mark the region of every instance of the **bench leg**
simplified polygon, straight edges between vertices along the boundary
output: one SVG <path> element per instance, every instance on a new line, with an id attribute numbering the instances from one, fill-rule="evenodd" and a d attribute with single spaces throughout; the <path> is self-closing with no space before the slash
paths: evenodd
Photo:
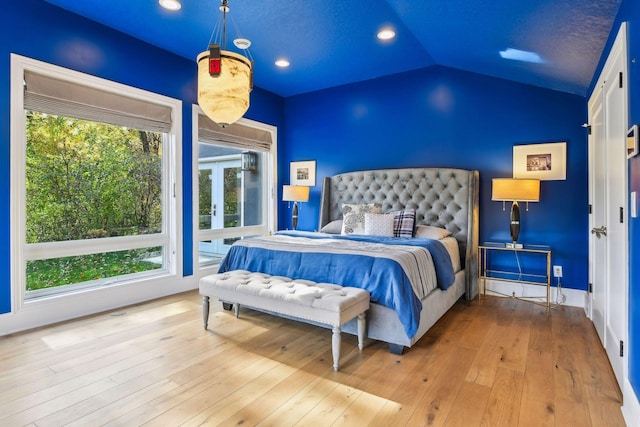
<path id="1" fill-rule="evenodd" d="M 234 314 L 237 319 L 239 316 L 239 308 L 240 308 L 238 303 L 233 304 Z"/>
<path id="2" fill-rule="evenodd" d="M 339 326 L 333 326 L 332 344 L 333 364 L 334 371 L 338 371 L 339 367 L 340 350 L 341 342 L 341 337 L 340 335 L 341 331 Z"/>
<path id="3" fill-rule="evenodd" d="M 357 323 L 357 327 L 358 345 L 359 350 L 363 350 L 364 337 L 365 333 L 365 328 L 366 324 L 365 317 L 365 313 L 362 313 L 358 315 Z"/>
<path id="4" fill-rule="evenodd" d="M 204 329 L 207 330 L 208 324 L 209 311 L 210 307 L 209 296 L 204 296 L 203 299 L 203 317 Z"/>

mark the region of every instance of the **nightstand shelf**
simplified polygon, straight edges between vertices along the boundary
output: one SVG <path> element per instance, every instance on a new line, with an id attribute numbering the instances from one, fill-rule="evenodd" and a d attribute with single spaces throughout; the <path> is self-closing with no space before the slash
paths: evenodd
<path id="1" fill-rule="evenodd" d="M 540 245 L 524 245 L 518 248 L 508 247 L 503 243 L 488 242 L 478 246 L 478 258 L 479 262 L 478 277 L 481 288 L 481 295 L 486 295 L 487 280 L 490 279 L 513 283 L 546 286 L 546 296 L 515 296 L 515 292 L 510 295 L 493 290 L 489 292 L 545 306 L 548 310 L 551 306 L 550 290 L 551 280 L 551 247 Z M 493 265 L 491 261 L 502 256 L 513 256 L 518 265 L 517 269 L 497 269 L 487 268 Z M 529 260 L 539 264 L 538 269 L 534 272 L 523 272 L 520 261 L 520 255 L 525 255 Z M 540 274 L 540 271 L 546 271 L 546 274 Z M 544 303 L 536 300 L 545 299 Z M 546 266 L 542 263 L 546 262 Z"/>

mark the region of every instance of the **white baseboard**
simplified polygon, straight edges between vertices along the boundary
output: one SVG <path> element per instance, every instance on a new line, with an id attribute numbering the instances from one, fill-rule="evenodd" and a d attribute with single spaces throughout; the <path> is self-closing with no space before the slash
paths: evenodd
<path id="1" fill-rule="evenodd" d="M 640 403 L 636 394 L 635 393 L 631 384 L 626 377 L 624 381 L 623 400 L 622 413 L 625 421 L 628 426 L 632 426 L 637 425 L 638 420 L 640 420 Z"/>
<path id="2" fill-rule="evenodd" d="M 504 296 L 509 297 L 513 296 L 518 297 L 526 297 L 526 299 L 542 303 L 546 302 L 546 286 L 542 285 L 525 284 L 503 281 L 496 279 L 487 279 L 486 283 L 487 289 L 486 291 L 487 295 Z M 564 305 L 583 308 L 587 313 L 588 292 L 584 291 L 567 288 L 562 288 L 561 293 L 566 298 L 560 305 Z M 553 286 L 550 289 L 550 300 L 553 305 L 558 301 L 557 287 Z"/>

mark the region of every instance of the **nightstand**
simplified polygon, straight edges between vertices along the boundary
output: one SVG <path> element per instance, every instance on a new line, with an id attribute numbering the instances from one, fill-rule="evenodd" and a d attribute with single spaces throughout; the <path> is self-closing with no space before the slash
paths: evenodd
<path id="1" fill-rule="evenodd" d="M 546 296 L 538 296 L 516 297 L 515 292 L 510 295 L 491 290 L 493 293 L 545 306 L 548 310 L 551 306 L 550 296 L 551 274 L 551 247 L 540 245 L 524 245 L 520 248 L 506 247 L 504 243 L 487 242 L 478 247 L 478 255 L 479 267 L 478 272 L 479 286 L 481 286 L 481 295 L 486 295 L 486 279 L 493 279 L 508 282 L 546 286 Z M 499 261 L 498 257 L 510 257 L 515 260 L 517 268 L 491 269 L 492 261 Z M 523 271 L 520 260 L 521 256 L 525 256 L 531 264 L 537 264 L 535 272 L 529 272 Z M 534 299 L 545 299 L 546 303 L 542 303 Z M 539 273 L 546 270 L 546 274 Z"/>

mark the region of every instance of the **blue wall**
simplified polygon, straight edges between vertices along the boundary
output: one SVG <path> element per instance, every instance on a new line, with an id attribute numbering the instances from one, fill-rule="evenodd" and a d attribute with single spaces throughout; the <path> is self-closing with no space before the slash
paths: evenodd
<path id="1" fill-rule="evenodd" d="M 553 263 L 564 266 L 564 287 L 586 290 L 588 277 L 587 154 L 587 134 L 582 125 L 586 120 L 586 99 L 581 97 L 442 67 L 423 69 L 285 99 L 286 143 L 280 146 L 281 183 L 288 183 L 289 161 L 317 160 L 317 186 L 312 188 L 309 203 L 302 204 L 298 229 L 317 230 L 322 177 L 347 171 L 380 168 L 440 166 L 479 169 L 481 178 L 480 201 L 480 241 L 506 241 L 510 239 L 508 229 L 509 211 L 503 211 L 501 202 L 491 202 L 491 178 L 510 177 L 512 173 L 512 147 L 517 144 L 567 141 L 567 181 L 542 181 L 540 202 L 530 204 L 528 213 L 523 208 L 520 242 L 551 245 L 553 252 Z M 280 228 L 290 227 L 289 215 L 280 215 Z M 290 213 L 283 202 L 281 212 Z"/>
<path id="2" fill-rule="evenodd" d="M 629 293 L 629 379 L 636 395 L 640 397 L 640 251 L 640 218 L 632 218 L 629 227 L 629 260 L 630 264 Z M 621 14 L 628 23 L 629 59 L 635 61 L 629 63 L 629 93 L 630 109 L 629 124 L 640 124 L 640 6 L 640 1 L 625 0 L 621 9 Z M 630 161 L 630 191 L 640 192 L 640 157 L 638 155 Z"/>
<path id="3" fill-rule="evenodd" d="M 4 3 L 5 10 L 0 15 L 0 181 L 0 200 L 10 201 L 10 53 L 15 53 L 182 100 L 183 104 L 183 148 L 183 225 L 184 275 L 192 275 L 192 195 L 191 164 L 192 160 L 191 107 L 196 101 L 196 86 L 197 70 L 196 63 L 159 49 L 39 0 L 21 0 Z M 0 313 L 10 312 L 10 206 L 5 202 L 0 209 L 0 274 Z M 282 128 L 284 100 L 280 97 L 256 88 L 251 95 L 252 105 L 246 117 L 277 126 Z"/>

